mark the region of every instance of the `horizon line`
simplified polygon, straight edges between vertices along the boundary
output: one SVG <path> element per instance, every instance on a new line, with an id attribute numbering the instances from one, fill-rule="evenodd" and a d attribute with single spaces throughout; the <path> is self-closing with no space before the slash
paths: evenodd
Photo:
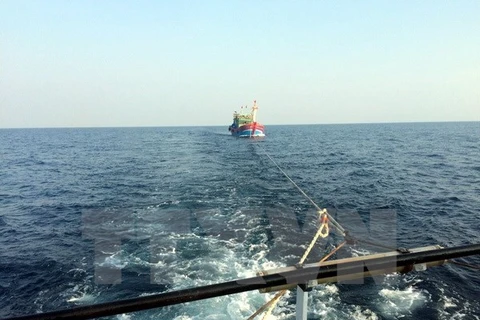
<path id="1" fill-rule="evenodd" d="M 216 125 L 206 124 L 204 125 L 145 125 L 137 126 L 133 125 L 119 126 L 66 126 L 24 127 L 0 127 L 0 130 L 19 129 L 83 129 L 120 128 L 170 128 L 193 127 L 222 127 L 226 125 Z M 450 121 L 409 121 L 387 122 L 349 122 L 327 123 L 310 123 L 288 124 L 286 123 L 265 125 L 266 127 L 271 126 L 294 126 L 329 125 L 351 125 L 374 124 L 410 124 L 433 123 L 451 123 L 480 122 L 480 120 L 454 120 Z"/>

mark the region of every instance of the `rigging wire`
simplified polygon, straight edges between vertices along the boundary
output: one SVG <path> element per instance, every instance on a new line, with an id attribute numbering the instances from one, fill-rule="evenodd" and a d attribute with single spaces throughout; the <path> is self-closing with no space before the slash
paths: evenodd
<path id="1" fill-rule="evenodd" d="M 261 148 L 264 153 L 272 162 L 285 177 L 296 187 L 299 191 L 318 211 L 322 211 L 323 209 L 318 206 L 311 197 L 308 196 L 290 177 L 277 163 L 267 152 L 261 145 L 257 143 L 257 145 Z M 327 211 L 327 215 L 330 221 L 335 228 L 344 236 L 345 236 L 345 230 Z"/>

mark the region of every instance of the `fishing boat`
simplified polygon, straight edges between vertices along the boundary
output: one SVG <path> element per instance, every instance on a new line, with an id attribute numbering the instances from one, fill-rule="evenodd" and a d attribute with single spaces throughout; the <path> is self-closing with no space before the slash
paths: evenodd
<path id="1" fill-rule="evenodd" d="M 264 125 L 257 122 L 256 117 L 258 107 L 255 100 L 252 107 L 250 112 L 247 111 L 249 107 L 241 107 L 240 112 L 235 111 L 233 115 L 233 122 L 228 129 L 233 136 L 240 137 L 250 138 L 255 137 L 265 137 L 265 130 Z"/>

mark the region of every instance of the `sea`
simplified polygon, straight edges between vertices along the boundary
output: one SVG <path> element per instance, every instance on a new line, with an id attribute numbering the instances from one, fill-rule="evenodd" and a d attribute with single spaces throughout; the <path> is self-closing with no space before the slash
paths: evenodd
<path id="1" fill-rule="evenodd" d="M 297 265 L 320 226 L 318 211 L 298 188 L 321 208 L 325 208 L 351 235 L 390 247 L 416 248 L 436 245 L 446 247 L 480 243 L 480 122 L 443 123 L 345 124 L 325 125 L 266 125 L 266 137 L 259 139 L 243 139 L 230 136 L 226 127 L 58 128 L 0 130 L 0 319 L 145 296 L 255 276 L 259 271 Z M 307 319 L 480 319 L 480 273 L 475 269 L 448 263 L 421 271 L 319 285 L 309 291 Z M 243 293 L 109 317 L 105 319 L 148 319 L 203 320 L 246 319 L 276 294 L 252 291 Z M 317 240 L 305 263 L 316 263 L 344 240 L 340 233 L 330 224 L 328 237 Z M 296 290 L 290 290 L 278 303 L 268 319 L 295 319 Z M 331 259 L 366 255 L 390 250 L 377 246 L 358 243 L 343 246 Z M 474 266 L 480 265 L 480 256 L 455 259 Z"/>

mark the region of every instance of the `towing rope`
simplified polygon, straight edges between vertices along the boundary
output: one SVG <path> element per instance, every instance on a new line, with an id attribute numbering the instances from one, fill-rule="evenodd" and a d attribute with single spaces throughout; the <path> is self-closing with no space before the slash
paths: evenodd
<path id="1" fill-rule="evenodd" d="M 322 258 L 319 262 L 320 263 L 321 263 L 327 260 L 328 259 L 334 254 L 348 242 L 345 241 L 343 242 L 335 248 L 328 254 Z"/>
<path id="2" fill-rule="evenodd" d="M 320 225 L 316 233 L 299 261 L 298 266 L 303 264 L 313 248 L 319 237 L 326 238 L 329 234 L 329 222 L 338 230 L 341 235 L 345 237 L 348 234 L 344 228 L 328 213 L 327 209 L 323 209 L 318 206 L 313 199 L 306 194 L 293 180 L 277 163 L 260 144 L 256 144 L 261 148 L 263 152 L 277 168 L 299 191 L 318 211 Z M 247 320 L 252 320 L 264 311 L 265 313 L 262 319 L 265 320 L 269 316 L 280 299 L 288 290 L 281 290 L 269 301 L 262 306 L 253 314 Z M 319 263 L 323 262 L 329 258 L 345 244 L 346 240 L 321 259 Z"/>
<path id="3" fill-rule="evenodd" d="M 262 144 L 257 143 L 257 145 L 261 148 L 264 153 L 272 162 L 285 177 L 294 185 L 305 198 L 309 200 L 309 201 L 319 212 L 323 210 L 325 210 L 326 214 L 330 221 L 333 226 L 344 236 L 345 236 L 345 229 L 330 215 L 326 209 L 322 209 L 314 202 L 312 198 L 307 195 L 290 177 L 277 163 L 267 152 L 261 145 Z"/>
<path id="4" fill-rule="evenodd" d="M 301 259 L 300 258 L 299 264 L 303 264 L 319 237 L 325 238 L 328 234 L 328 220 L 324 220 L 321 218 L 323 220 L 322 223 L 319 228 L 317 232 L 310 243 Z M 323 209 L 323 210 L 319 212 L 320 216 L 320 217 L 325 216 L 326 210 L 327 209 Z M 326 229 L 326 234 L 325 231 L 325 227 Z"/>

